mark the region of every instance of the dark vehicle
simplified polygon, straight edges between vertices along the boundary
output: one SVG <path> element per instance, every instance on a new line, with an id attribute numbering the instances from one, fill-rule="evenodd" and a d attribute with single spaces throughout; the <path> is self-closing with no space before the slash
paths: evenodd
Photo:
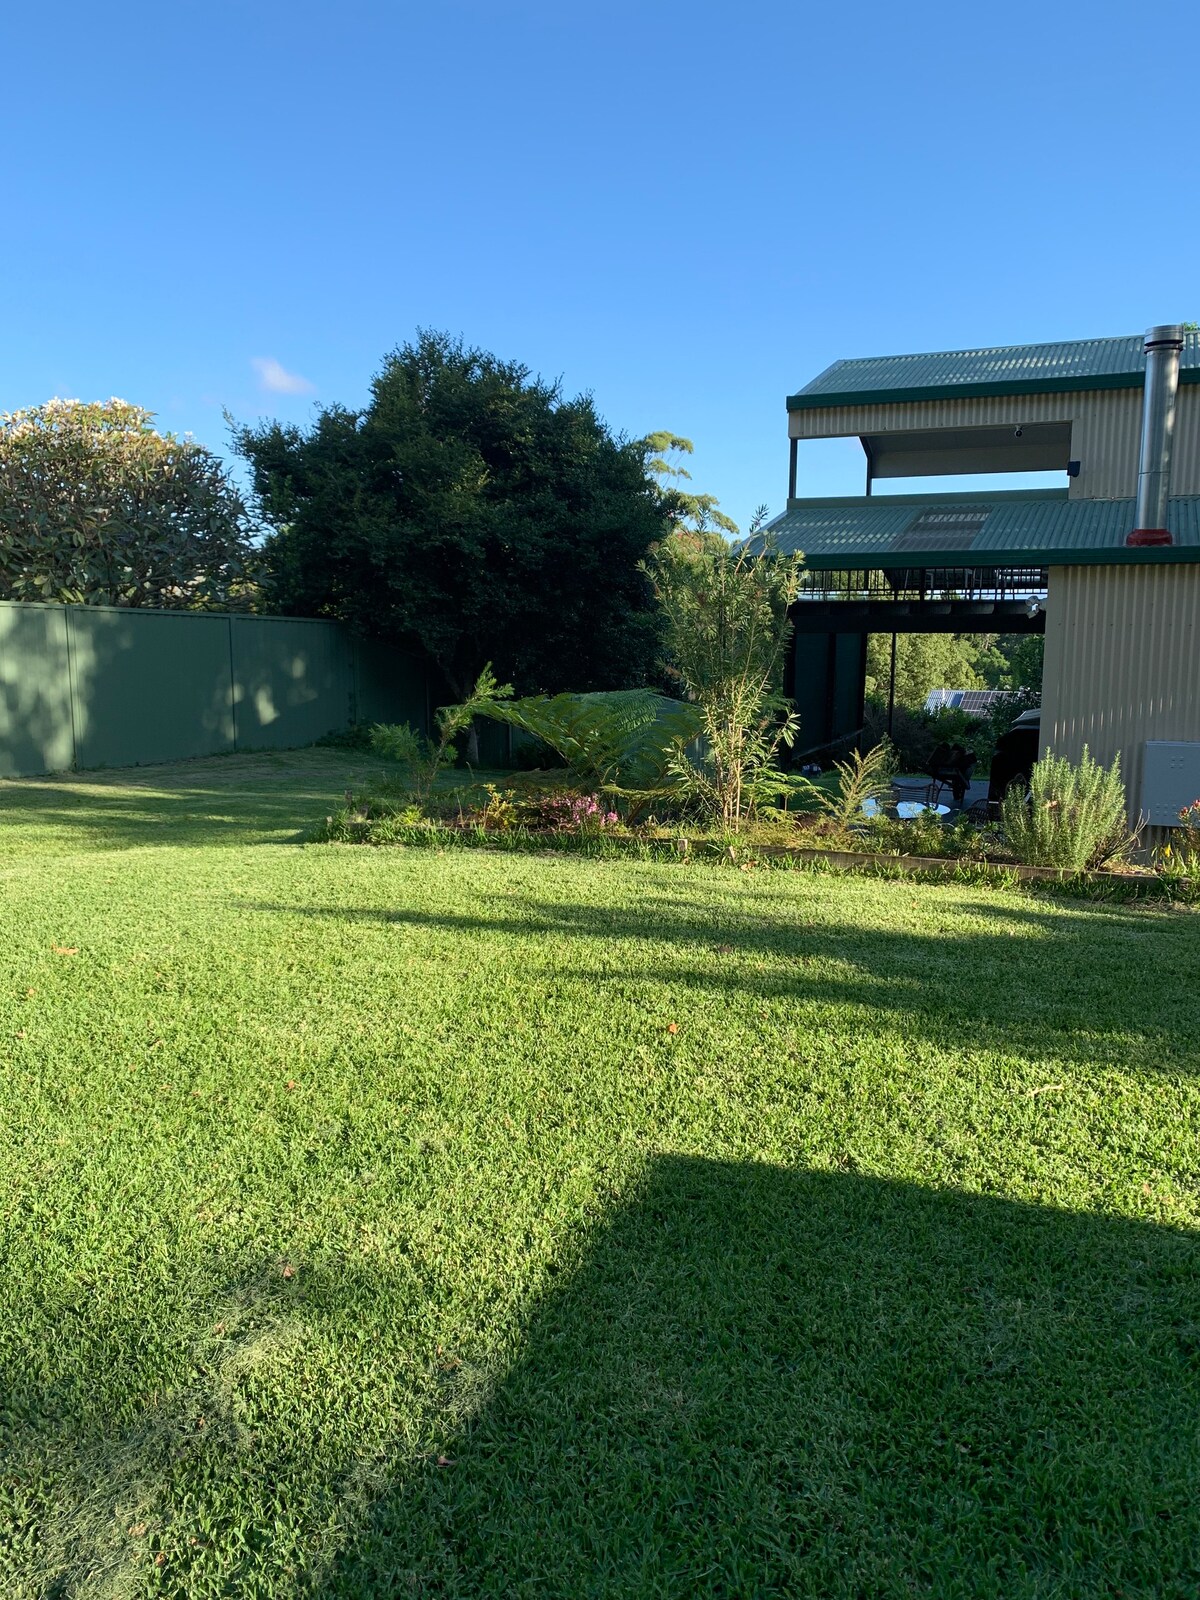
<path id="1" fill-rule="evenodd" d="M 1018 782 L 1028 790 L 1032 767 L 1038 758 L 1040 735 L 1040 711 L 1032 710 L 1021 714 L 1008 732 L 998 739 L 989 772 L 988 809 L 999 805 L 1009 787 Z"/>

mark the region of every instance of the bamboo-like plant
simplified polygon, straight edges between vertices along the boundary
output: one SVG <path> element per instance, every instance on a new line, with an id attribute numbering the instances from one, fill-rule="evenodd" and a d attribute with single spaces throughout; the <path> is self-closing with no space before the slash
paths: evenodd
<path id="1" fill-rule="evenodd" d="M 700 712 L 701 755 L 694 763 L 678 752 L 674 770 L 679 786 L 704 804 L 730 831 L 739 829 L 762 790 L 760 779 L 774 767 L 781 747 L 792 743 L 800 722 L 781 691 L 783 663 L 792 632 L 787 612 L 799 593 L 802 555 L 783 555 L 758 536 L 766 508 L 757 513 L 747 541 L 734 549 L 715 534 L 675 532 L 658 546 L 644 568 L 654 586 L 664 620 L 668 670 Z"/>
<path id="2" fill-rule="evenodd" d="M 806 793 L 812 798 L 818 810 L 840 831 L 845 832 L 855 823 L 861 822 L 867 813 L 869 802 L 879 803 L 891 798 L 891 782 L 896 760 L 894 748 L 886 738 L 865 753 L 853 749 L 844 760 L 834 761 L 834 768 L 838 775 L 838 788 L 832 793 L 808 781 Z"/>

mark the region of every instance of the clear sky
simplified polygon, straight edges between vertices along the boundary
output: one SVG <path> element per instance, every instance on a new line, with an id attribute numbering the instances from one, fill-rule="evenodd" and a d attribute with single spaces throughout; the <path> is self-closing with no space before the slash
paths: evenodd
<path id="1" fill-rule="evenodd" d="M 664 426 L 695 439 L 694 478 L 744 524 L 760 500 L 779 510 L 786 492 L 786 396 L 837 357 L 1138 332 L 1152 322 L 1200 318 L 1199 123 L 1192 103 L 1200 21 L 1196 0 L 898 4 L 891 0 L 706 3 L 405 0 L 205 0 L 201 5 L 60 3 L 6 7 L 0 26 L 6 144 L 0 223 L 4 328 L 0 410 L 61 396 L 131 399 L 157 411 L 161 425 L 224 449 L 222 411 L 305 420 L 316 402 L 360 403 L 382 355 L 422 326 L 447 329 L 593 395 L 611 425 L 633 435 Z M 861 452 L 842 443 L 801 449 L 801 493 L 861 493 Z"/>

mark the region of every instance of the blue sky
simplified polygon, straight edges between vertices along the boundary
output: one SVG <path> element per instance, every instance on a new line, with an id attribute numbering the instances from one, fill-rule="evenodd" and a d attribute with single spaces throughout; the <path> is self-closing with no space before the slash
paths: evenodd
<path id="1" fill-rule="evenodd" d="M 1200 318 L 1197 123 L 1190 106 L 1200 15 L 1194 4 L 1010 4 L 656 3 L 308 3 L 304 0 L 104 7 L 67 0 L 54 7 L 10 7 L 0 26 L 7 134 L 0 269 L 6 318 L 0 410 L 63 396 L 129 398 L 157 411 L 162 425 L 224 448 L 222 411 L 305 420 L 316 402 L 360 403 L 381 356 L 421 326 L 445 328 L 593 395 L 611 425 L 632 434 L 664 426 L 695 439 L 694 475 L 743 525 L 761 500 L 779 509 L 786 491 L 786 395 L 839 356 L 1136 332 L 1152 322 Z M 802 448 L 801 493 L 860 493 L 857 445 Z"/>

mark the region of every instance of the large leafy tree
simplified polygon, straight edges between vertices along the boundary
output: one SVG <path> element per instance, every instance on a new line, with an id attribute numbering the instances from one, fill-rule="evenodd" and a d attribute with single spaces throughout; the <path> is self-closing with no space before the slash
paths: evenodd
<path id="1" fill-rule="evenodd" d="M 436 666 L 455 695 L 462 698 L 488 661 L 523 694 L 640 685 L 652 673 L 659 641 L 651 589 L 637 564 L 670 522 L 666 499 L 647 469 L 649 446 L 613 436 L 587 396 L 571 400 L 525 368 L 438 333 L 425 332 L 387 357 L 362 411 L 329 405 L 306 430 L 273 422 L 233 429 L 236 447 L 249 462 L 266 521 L 274 526 L 263 551 L 276 604 L 292 612 L 339 617 L 368 634 L 417 647 Z"/>
<path id="2" fill-rule="evenodd" d="M 152 413 L 116 398 L 100 404 L 58 399 L 38 407 L 0 415 L 0 599 L 189 608 L 245 604 L 254 590 L 246 578 L 251 555 L 250 528 L 245 506 L 217 458 L 198 443 L 154 430 Z"/>

